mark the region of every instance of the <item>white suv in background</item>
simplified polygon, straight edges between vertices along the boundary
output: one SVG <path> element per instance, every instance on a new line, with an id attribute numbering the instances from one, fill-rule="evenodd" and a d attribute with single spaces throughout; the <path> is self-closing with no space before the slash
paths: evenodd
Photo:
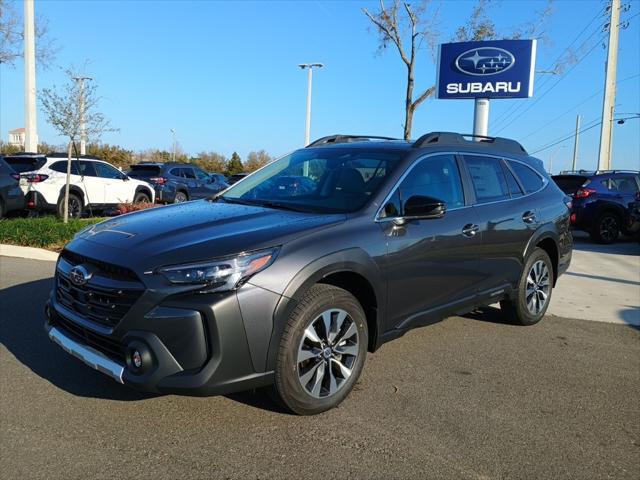
<path id="1" fill-rule="evenodd" d="M 96 158 L 83 156 L 72 160 L 70 180 L 69 215 L 75 217 L 82 215 L 84 211 L 103 211 L 123 203 L 155 202 L 155 190 L 146 182 L 133 179 L 110 164 Z M 20 185 L 25 195 L 26 205 L 28 209 L 55 211 L 61 215 L 63 211 L 63 203 L 66 180 L 67 158 L 64 154 L 43 155 L 39 154 L 17 154 L 4 157 L 6 162 L 20 175 Z"/>

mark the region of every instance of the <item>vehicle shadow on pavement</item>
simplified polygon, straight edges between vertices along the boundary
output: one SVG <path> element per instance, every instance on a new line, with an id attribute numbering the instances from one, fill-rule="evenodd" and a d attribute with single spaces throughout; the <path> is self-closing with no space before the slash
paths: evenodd
<path id="1" fill-rule="evenodd" d="M 88 367 L 65 352 L 59 347 L 49 340 L 43 327 L 44 319 L 44 306 L 52 286 L 52 277 L 9 287 L 0 291 L 0 303 L 2 314 L 0 321 L 0 342 L 12 353 L 15 358 L 33 372 L 57 387 L 77 396 L 126 401 L 134 401 L 148 399 L 155 395 L 137 392 L 119 384 Z"/>
<path id="2" fill-rule="evenodd" d="M 614 243 L 607 245 L 599 244 L 591 240 L 588 235 L 578 232 L 574 232 L 574 250 L 587 252 L 613 254 L 614 255 L 640 255 L 640 245 L 637 238 L 634 238 L 622 236 Z"/>
<path id="3" fill-rule="evenodd" d="M 497 324 L 512 325 L 512 323 L 504 316 L 503 312 L 499 308 L 491 306 L 486 306 L 482 307 L 479 307 L 468 313 L 461 316 L 464 318 L 483 321 Z"/>

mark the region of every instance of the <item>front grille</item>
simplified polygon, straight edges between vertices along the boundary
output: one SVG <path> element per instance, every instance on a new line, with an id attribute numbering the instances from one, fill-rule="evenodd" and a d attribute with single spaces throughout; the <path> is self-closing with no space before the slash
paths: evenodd
<path id="1" fill-rule="evenodd" d="M 123 364 L 126 362 L 126 347 L 115 340 L 93 332 L 92 331 L 70 321 L 58 314 L 56 314 L 54 318 L 53 324 L 78 341 L 95 349 L 112 359 Z"/>
<path id="2" fill-rule="evenodd" d="M 144 291 L 144 287 L 137 279 L 135 273 L 125 268 L 87 258 L 69 251 L 63 251 L 57 273 L 56 299 L 63 306 L 82 317 L 97 324 L 112 328 L 124 317 Z M 77 285 L 71 282 L 68 275 L 71 267 L 81 264 L 91 269 L 93 275 L 89 282 L 82 285 Z"/>
<path id="3" fill-rule="evenodd" d="M 66 249 L 61 252 L 60 257 L 72 265 L 88 264 L 97 268 L 100 272 L 101 276 L 118 280 L 133 281 L 139 282 L 139 279 L 135 273 L 129 269 L 120 266 L 89 258 Z"/>

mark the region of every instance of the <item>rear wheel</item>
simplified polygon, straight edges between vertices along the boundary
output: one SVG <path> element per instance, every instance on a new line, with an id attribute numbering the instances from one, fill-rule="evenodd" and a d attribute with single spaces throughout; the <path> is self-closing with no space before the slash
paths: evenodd
<path id="1" fill-rule="evenodd" d="M 610 212 L 606 212 L 600 215 L 599 215 L 594 224 L 590 233 L 592 239 L 597 242 L 603 244 L 611 244 L 617 239 L 620 233 L 620 226 L 621 228 L 619 217 L 615 214 Z"/>
<path id="2" fill-rule="evenodd" d="M 144 192 L 139 192 L 135 195 L 133 204 L 134 203 L 149 203 L 150 199 L 148 195 Z"/>
<path id="3" fill-rule="evenodd" d="M 80 197 L 73 193 L 69 194 L 68 210 L 68 214 L 69 218 L 78 218 L 82 215 L 83 209 L 83 205 Z M 64 216 L 64 196 L 63 194 L 58 202 L 57 211 L 59 216 L 62 217 Z"/>
<path id="4" fill-rule="evenodd" d="M 293 312 L 285 328 L 279 348 L 274 387 L 277 398 L 290 410 L 301 415 L 317 414 L 335 407 L 346 398 L 357 381 L 364 366 L 368 341 L 368 332 L 366 318 L 362 307 L 353 295 L 343 289 L 329 285 L 319 284 L 312 287 Z"/>
<path id="5" fill-rule="evenodd" d="M 188 201 L 188 197 L 186 193 L 182 191 L 178 191 L 180 192 L 177 192 L 174 199 L 174 203 L 180 203 Z"/>
<path id="6" fill-rule="evenodd" d="M 553 267 L 547 252 L 537 247 L 529 257 L 525 265 L 518 286 L 516 298 L 509 299 L 501 301 L 500 306 L 506 317 L 514 323 L 522 325 L 532 325 L 539 322 L 546 313 L 551 297 L 554 279 Z"/>

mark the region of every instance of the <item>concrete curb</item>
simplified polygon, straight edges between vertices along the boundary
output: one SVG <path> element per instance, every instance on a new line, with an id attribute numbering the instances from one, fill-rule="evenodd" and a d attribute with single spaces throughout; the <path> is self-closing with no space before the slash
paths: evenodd
<path id="1" fill-rule="evenodd" d="M 5 244 L 0 244 L 0 256 L 15 257 L 22 258 L 45 261 L 57 261 L 59 254 L 56 252 L 49 251 L 44 249 L 11 245 Z"/>

